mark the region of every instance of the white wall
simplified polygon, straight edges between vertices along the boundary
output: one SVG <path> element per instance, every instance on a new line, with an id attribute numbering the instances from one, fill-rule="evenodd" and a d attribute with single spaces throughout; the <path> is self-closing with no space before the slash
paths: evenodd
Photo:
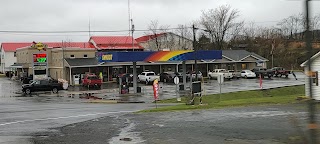
<path id="1" fill-rule="evenodd" d="M 1 72 L 9 71 L 10 69 L 9 67 L 15 63 L 17 62 L 17 58 L 15 57 L 14 56 L 14 52 L 6 52 L 2 51 L 2 56 L 4 57 L 1 57 Z"/>
<path id="2" fill-rule="evenodd" d="M 312 90 L 313 94 L 313 98 L 317 100 L 320 100 L 320 79 L 319 81 L 320 75 L 320 57 L 319 57 L 313 61 L 312 66 L 312 71 L 318 71 L 319 76 L 318 80 L 319 86 L 317 86 L 314 84 L 313 83 Z M 305 80 L 306 81 L 305 88 L 306 89 L 305 92 L 306 96 L 309 96 L 309 85 L 308 78 L 306 75 Z M 309 71 L 308 70 L 308 67 L 305 67 L 305 72 Z"/>

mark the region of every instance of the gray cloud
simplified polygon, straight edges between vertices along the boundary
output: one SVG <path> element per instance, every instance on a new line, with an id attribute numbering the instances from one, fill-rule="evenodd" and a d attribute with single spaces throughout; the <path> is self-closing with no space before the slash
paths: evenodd
<path id="1" fill-rule="evenodd" d="M 46 0 L 1 0 L 0 5 L 0 15 L 1 21 L 0 26 L 0 30 L 24 30 L 45 31 L 78 30 L 88 30 L 88 22 L 90 17 L 91 23 L 91 30 L 119 30 L 128 29 L 128 21 L 127 0 L 56 0 L 52 1 Z M 256 24 L 269 26 L 276 23 L 271 21 L 277 21 L 290 15 L 299 13 L 303 11 L 303 5 L 302 1 L 272 0 L 264 1 L 266 0 L 130 0 L 133 19 L 137 29 L 146 29 L 151 20 L 158 20 L 160 24 L 167 25 L 175 27 L 179 24 L 185 24 L 193 21 L 199 19 L 202 10 L 206 10 L 217 7 L 224 4 L 228 4 L 237 9 L 241 12 L 241 18 L 247 21 L 252 21 L 261 22 Z M 74 41 L 88 41 L 88 33 L 74 34 L 51 34 L 51 36 L 47 36 L 48 34 L 0 34 L 0 42 L 11 41 L 30 41 L 34 40 L 41 41 L 59 41 L 68 39 Z M 123 35 L 127 34 L 125 31 L 120 33 L 95 33 L 95 35 Z M 314 12 L 320 13 L 320 9 L 315 9 L 318 2 L 313 2 Z M 136 32 L 134 36 L 140 36 L 145 32 Z"/>

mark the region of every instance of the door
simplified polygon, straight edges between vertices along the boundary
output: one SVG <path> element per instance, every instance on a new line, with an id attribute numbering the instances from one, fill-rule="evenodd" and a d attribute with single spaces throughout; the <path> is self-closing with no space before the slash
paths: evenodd
<path id="1" fill-rule="evenodd" d="M 33 91 L 41 91 L 42 89 L 40 82 L 41 83 L 40 81 L 36 81 L 33 85 Z"/>
<path id="2" fill-rule="evenodd" d="M 47 91 L 51 90 L 51 88 L 49 84 L 49 81 L 45 80 L 41 80 L 40 82 L 40 86 L 42 91 Z"/>

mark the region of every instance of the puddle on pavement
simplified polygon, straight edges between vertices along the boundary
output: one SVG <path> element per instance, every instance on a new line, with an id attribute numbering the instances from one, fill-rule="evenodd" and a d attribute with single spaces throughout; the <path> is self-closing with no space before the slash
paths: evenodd
<path id="1" fill-rule="evenodd" d="M 0 136 L 0 143 L 3 144 L 9 143 L 12 144 L 32 144 L 32 142 L 30 140 L 31 137 L 27 136 Z"/>
<path id="2" fill-rule="evenodd" d="M 140 137 L 140 133 L 139 132 L 135 132 L 133 131 L 136 125 L 135 123 L 131 123 L 129 122 L 131 121 L 127 120 L 128 125 L 120 130 L 120 131 L 119 135 L 110 139 L 109 144 L 131 144 L 142 143 L 145 141 Z"/>

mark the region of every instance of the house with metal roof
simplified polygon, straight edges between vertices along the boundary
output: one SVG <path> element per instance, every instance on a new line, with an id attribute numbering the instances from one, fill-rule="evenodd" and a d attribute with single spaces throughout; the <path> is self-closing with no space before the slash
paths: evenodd
<path id="1" fill-rule="evenodd" d="M 164 50 L 171 50 L 169 51 L 178 50 L 191 50 L 194 48 L 192 47 L 193 41 L 189 39 L 171 32 L 163 32 L 165 33 L 161 33 L 155 34 L 145 35 L 135 39 L 145 50 L 155 51 Z"/>
<path id="2" fill-rule="evenodd" d="M 313 90 L 313 99 L 320 100 L 320 89 L 319 80 L 320 62 L 320 51 L 313 56 L 311 58 L 311 72 L 309 72 L 308 61 L 306 61 L 299 66 L 303 67 L 306 74 L 307 75 L 311 76 L 312 80 L 312 84 L 311 86 Z M 309 77 L 306 76 L 305 79 L 305 92 L 306 96 L 310 97 L 309 88 L 310 90 L 310 85 L 308 79 Z"/>
<path id="3" fill-rule="evenodd" d="M 89 40 L 89 42 L 41 42 L 45 44 L 50 48 L 60 48 L 64 47 L 73 48 L 95 48 L 96 50 L 109 51 L 141 51 L 144 49 L 132 38 L 134 37 L 126 36 L 92 36 Z M 0 55 L 1 59 L 0 72 L 4 73 L 7 71 L 12 71 L 12 70 L 17 68 L 21 68 L 22 66 L 21 64 L 17 63 L 16 52 L 18 48 L 28 47 L 32 45 L 32 42 L 3 42 L 5 43 L 1 43 Z"/>
<path id="4" fill-rule="evenodd" d="M 16 63 L 17 62 L 16 51 L 17 48 L 22 47 L 31 46 L 32 43 L 31 42 L 27 43 L 8 42 L 7 42 L 1 44 L 0 54 L 1 60 L 0 58 L 1 63 L 0 68 L 0 72 L 4 73 L 11 70 L 10 66 Z"/>
<path id="5" fill-rule="evenodd" d="M 134 38 L 130 36 L 91 36 L 89 42 L 92 43 L 97 50 L 106 51 L 110 51 L 114 50 L 121 51 L 142 51 L 144 48 L 140 46 Z"/>

